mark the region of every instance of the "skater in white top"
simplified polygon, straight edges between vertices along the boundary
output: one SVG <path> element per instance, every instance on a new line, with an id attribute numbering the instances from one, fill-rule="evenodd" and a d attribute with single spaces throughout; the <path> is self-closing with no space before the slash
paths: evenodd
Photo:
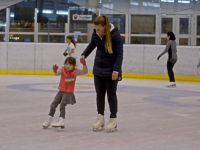
<path id="1" fill-rule="evenodd" d="M 65 56 L 69 55 L 70 57 L 74 57 L 76 60 L 77 56 L 75 50 L 76 46 L 76 43 L 73 37 L 71 36 L 67 36 L 66 39 L 67 44 L 68 43 L 67 47 L 64 52 L 63 55 Z"/>

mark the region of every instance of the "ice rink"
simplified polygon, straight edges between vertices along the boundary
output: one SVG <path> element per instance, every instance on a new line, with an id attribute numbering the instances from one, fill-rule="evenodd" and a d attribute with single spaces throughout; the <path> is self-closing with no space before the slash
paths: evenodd
<path id="1" fill-rule="evenodd" d="M 53 128 L 43 129 L 42 124 L 46 119 L 51 103 L 56 95 L 60 77 L 52 76 L 16 75 L 0 75 L 0 150 L 91 150 L 200 150 L 200 83 L 182 82 L 177 82 L 177 88 L 166 88 L 167 81 L 130 79 L 123 79 L 118 86 L 118 131 L 109 133 L 104 130 L 96 132 L 92 131 L 92 126 L 96 119 L 97 114 L 96 107 L 96 96 L 92 77 L 77 77 L 75 95 L 77 103 L 74 105 L 67 105 L 66 110 L 65 129 Z M 105 120 L 107 125 L 109 118 L 109 108 L 106 98 L 106 103 Z M 53 122 L 58 119 L 59 111 L 58 106 Z"/>

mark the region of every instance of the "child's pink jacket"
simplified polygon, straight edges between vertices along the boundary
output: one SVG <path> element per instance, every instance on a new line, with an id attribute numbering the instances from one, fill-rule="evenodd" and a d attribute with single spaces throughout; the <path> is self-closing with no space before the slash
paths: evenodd
<path id="1" fill-rule="evenodd" d="M 69 93 L 73 93 L 74 91 L 75 86 L 76 76 L 81 75 L 87 74 L 88 73 L 88 69 L 86 65 L 83 65 L 83 69 L 82 70 L 78 69 L 75 68 L 69 71 L 64 68 L 66 67 L 63 67 L 59 69 L 58 69 L 56 73 L 54 73 L 56 76 L 61 75 L 60 82 L 58 89 L 63 92 Z"/>

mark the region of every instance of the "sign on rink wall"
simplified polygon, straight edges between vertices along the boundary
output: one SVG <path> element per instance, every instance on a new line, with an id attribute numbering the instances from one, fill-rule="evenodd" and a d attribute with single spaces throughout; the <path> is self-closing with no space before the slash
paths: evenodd
<path id="1" fill-rule="evenodd" d="M 91 21 L 92 19 L 92 15 L 82 15 L 74 14 L 73 16 L 73 20 L 78 20 L 81 21 L 79 20 L 86 21 Z"/>

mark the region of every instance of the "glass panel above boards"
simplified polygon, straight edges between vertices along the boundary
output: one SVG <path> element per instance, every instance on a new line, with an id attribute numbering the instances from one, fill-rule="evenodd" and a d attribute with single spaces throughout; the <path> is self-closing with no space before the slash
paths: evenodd
<path id="1" fill-rule="evenodd" d="M 155 37 L 140 37 L 134 36 L 136 37 L 131 37 L 131 44 L 155 44 Z"/>
<path id="2" fill-rule="evenodd" d="M 131 15 L 131 34 L 155 34 L 156 22 L 156 16 L 154 15 Z"/>
<path id="3" fill-rule="evenodd" d="M 28 35 L 14 34 L 10 34 L 9 37 L 9 42 L 34 42 L 34 35 Z"/>
<path id="4" fill-rule="evenodd" d="M 26 1 L 21 2 L 11 6 L 10 9 L 10 32 L 34 32 L 34 23 L 35 5 L 35 1 L 30 0 L 26 0 Z"/>
<path id="5" fill-rule="evenodd" d="M 162 34 L 164 34 L 168 32 L 168 31 L 172 31 L 173 29 L 173 18 L 162 18 L 161 31 Z"/>
<path id="6" fill-rule="evenodd" d="M 5 32 L 6 22 L 6 9 L 2 9 L 1 11 L 0 9 L 0 32 Z"/>

